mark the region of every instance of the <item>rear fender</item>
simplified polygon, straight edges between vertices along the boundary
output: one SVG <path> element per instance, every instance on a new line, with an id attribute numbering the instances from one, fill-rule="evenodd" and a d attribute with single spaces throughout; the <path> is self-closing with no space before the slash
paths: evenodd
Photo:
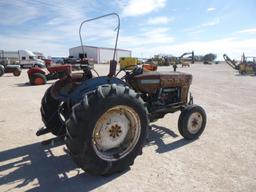
<path id="1" fill-rule="evenodd" d="M 90 79 L 82 81 L 78 81 L 81 79 L 75 79 L 71 77 L 68 77 L 57 81 L 53 86 L 52 92 L 52 96 L 56 99 L 61 101 L 68 102 L 72 105 L 79 102 L 82 98 L 84 94 L 90 91 L 95 90 L 98 86 L 106 84 L 120 84 L 125 86 L 129 86 L 125 82 L 120 79 L 114 77 L 102 76 L 101 77 L 97 77 Z"/>
<path id="2" fill-rule="evenodd" d="M 35 67 L 36 68 L 32 68 L 27 71 L 29 78 L 34 74 L 36 73 L 40 73 L 45 75 L 45 73 L 42 69 Z"/>

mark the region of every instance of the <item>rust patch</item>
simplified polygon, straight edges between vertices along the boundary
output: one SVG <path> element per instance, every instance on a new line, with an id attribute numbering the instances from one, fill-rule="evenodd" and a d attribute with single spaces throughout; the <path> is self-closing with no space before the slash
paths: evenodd
<path id="1" fill-rule="evenodd" d="M 156 93 L 159 88 L 180 87 L 181 89 L 181 101 L 186 103 L 187 99 L 188 91 L 192 81 L 192 75 L 184 73 L 178 72 L 147 72 L 149 73 L 144 73 L 140 75 L 135 76 L 133 81 L 132 82 L 134 86 L 136 91 L 147 93 Z"/>

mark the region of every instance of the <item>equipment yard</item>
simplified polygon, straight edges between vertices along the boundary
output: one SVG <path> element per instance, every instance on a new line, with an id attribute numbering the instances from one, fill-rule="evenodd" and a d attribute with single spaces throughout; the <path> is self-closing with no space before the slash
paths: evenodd
<path id="1" fill-rule="evenodd" d="M 194 97 L 194 102 L 202 106 L 207 114 L 207 122 L 205 130 L 199 139 L 193 141 L 185 140 L 180 136 L 177 126 L 179 113 L 168 114 L 162 119 L 150 124 L 152 129 L 149 133 L 147 145 L 143 148 L 143 155 L 138 157 L 131 168 L 125 172 L 104 177 L 90 175 L 78 168 L 65 151 L 66 146 L 60 141 L 51 141 L 49 145 L 42 145 L 42 141 L 54 138 L 50 133 L 40 137 L 36 137 L 36 131 L 43 126 L 40 113 L 41 100 L 46 90 L 55 81 L 50 81 L 40 86 L 31 86 L 28 81 L 26 70 L 22 72 L 20 77 L 15 77 L 11 74 L 6 74 L 0 78 L 0 126 L 1 130 L 0 143 L 0 191 L 40 191 L 44 192 L 49 191 L 133 191 L 200 191 L 205 192 L 232 191 L 251 192 L 256 191 L 256 117 L 256 76 L 241 75 L 222 61 L 220 64 L 206 65 L 199 63 L 191 64 L 189 69 L 180 67 L 176 70 L 193 74 L 192 84 L 190 90 Z M 95 65 L 96 70 L 103 75 L 107 73 L 109 65 Z M 172 71 L 173 67 L 158 67 L 158 71 Z"/>

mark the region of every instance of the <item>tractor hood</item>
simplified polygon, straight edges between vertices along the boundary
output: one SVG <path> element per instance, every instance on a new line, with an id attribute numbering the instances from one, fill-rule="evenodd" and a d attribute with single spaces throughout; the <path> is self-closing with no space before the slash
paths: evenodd
<path id="1" fill-rule="evenodd" d="M 162 88 L 177 87 L 189 87 L 192 81 L 192 76 L 193 75 L 179 72 L 147 72 L 149 73 L 145 73 L 138 75 L 137 74 L 134 78 L 133 85 L 135 82 L 135 86 L 137 89 L 137 91 L 148 93 L 156 93 L 157 89 Z"/>
<path id="2" fill-rule="evenodd" d="M 138 75 L 137 74 L 134 78 L 130 79 L 129 84 L 138 92 L 150 94 L 156 94 L 160 89 L 169 88 L 174 88 L 178 87 L 180 90 L 180 94 L 181 100 L 182 102 L 186 102 L 189 89 L 190 86 L 192 81 L 192 76 L 193 75 L 179 72 L 159 72 L 153 71 L 155 72 L 148 72 Z"/>

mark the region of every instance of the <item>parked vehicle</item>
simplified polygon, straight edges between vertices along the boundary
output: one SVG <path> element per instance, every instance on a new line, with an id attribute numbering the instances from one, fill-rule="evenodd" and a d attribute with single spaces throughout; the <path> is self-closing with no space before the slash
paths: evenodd
<path id="1" fill-rule="evenodd" d="M 20 76 L 21 72 L 20 66 L 18 65 L 12 65 L 8 64 L 8 60 L 1 60 L 0 63 L 0 76 L 2 76 L 6 73 L 13 73 L 14 76 Z"/>
<path id="2" fill-rule="evenodd" d="M 9 51 L 0 50 L 0 61 L 5 60 L 9 60 L 10 62 L 10 64 L 15 64 L 20 65 L 21 68 L 27 68 L 36 67 L 36 66 L 41 68 L 45 67 L 45 63 L 43 60 L 39 59 L 37 59 L 35 54 L 31 51 L 27 50 Z"/>
<path id="3" fill-rule="evenodd" d="M 177 63 L 175 64 L 182 64 L 182 62 L 191 62 L 192 65 L 195 61 L 194 52 L 195 51 L 190 51 L 192 52 L 187 52 L 183 53 L 180 57 L 177 58 Z M 188 57 L 184 57 L 186 56 L 188 56 L 186 55 L 192 55 Z"/>
<path id="4" fill-rule="evenodd" d="M 32 54 L 34 53 L 28 50 L 20 50 L 18 51 L 19 55 L 19 63 L 22 69 L 23 68 L 28 68 L 35 67 L 44 68 L 45 66 L 45 62 L 43 60 L 39 59 L 37 59 L 35 54 Z"/>
<path id="5" fill-rule="evenodd" d="M 64 58 L 62 57 L 51 57 L 52 63 L 57 64 L 64 64 L 65 62 L 64 63 Z"/>
<path id="6" fill-rule="evenodd" d="M 232 60 L 225 54 L 224 53 L 223 57 L 226 63 L 234 69 L 239 71 L 239 73 L 243 75 L 245 74 L 256 75 L 256 57 L 245 57 L 243 53 L 243 55 L 241 60 L 238 64 L 236 61 Z"/>
<path id="7" fill-rule="evenodd" d="M 108 75 L 104 76 L 92 76 L 94 69 L 88 64 L 82 64 L 84 72 L 80 74 L 71 74 L 55 82 L 55 84 L 49 87 L 42 99 L 41 111 L 42 119 L 46 127 L 37 132 L 37 136 L 51 132 L 57 136 L 65 138 L 65 142 L 69 152 L 76 164 L 88 173 L 96 175 L 104 175 L 111 174 L 125 170 L 134 163 L 135 158 L 140 155 L 149 131 L 149 123 L 164 117 L 166 114 L 181 111 L 178 122 L 178 128 L 181 135 L 186 139 L 195 139 L 199 137 L 205 129 L 206 121 L 206 114 L 203 108 L 197 105 L 193 104 L 193 97 L 188 95 L 190 86 L 192 81 L 192 75 L 179 72 L 172 72 L 146 71 L 140 65 L 134 66 L 131 70 L 130 66 L 122 67 L 118 73 L 116 73 L 117 61 L 115 61 L 117 44 L 120 25 L 119 16 L 115 13 L 111 13 L 106 15 L 83 21 L 79 29 L 82 48 L 81 29 L 84 23 L 109 16 L 116 16 L 118 21 L 117 34 L 113 58 L 110 62 L 110 67 Z M 119 78 L 123 73 L 123 77 Z"/>
<path id="8" fill-rule="evenodd" d="M 120 57 L 119 60 L 120 67 L 123 68 L 123 66 L 127 66 L 127 69 L 129 69 L 129 65 L 131 69 L 132 68 L 138 64 L 138 59 L 134 57 Z"/>
<path id="9" fill-rule="evenodd" d="M 50 67 L 53 63 L 54 62 L 50 59 L 42 59 L 44 62 L 46 67 Z"/>
<path id="10" fill-rule="evenodd" d="M 57 79 L 63 78 L 71 74 L 71 65 L 67 64 L 63 65 L 55 65 L 48 67 L 47 66 L 48 73 L 44 70 L 40 68 L 36 67 L 34 67 L 28 70 L 27 72 L 30 84 L 33 85 L 41 85 L 46 84 L 47 81 Z"/>

